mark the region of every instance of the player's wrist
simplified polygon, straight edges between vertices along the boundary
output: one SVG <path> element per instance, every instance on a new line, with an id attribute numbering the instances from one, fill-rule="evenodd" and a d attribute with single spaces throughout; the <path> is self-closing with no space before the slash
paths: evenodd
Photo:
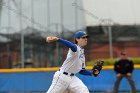
<path id="1" fill-rule="evenodd" d="M 60 38 L 56 37 L 57 42 Z"/>

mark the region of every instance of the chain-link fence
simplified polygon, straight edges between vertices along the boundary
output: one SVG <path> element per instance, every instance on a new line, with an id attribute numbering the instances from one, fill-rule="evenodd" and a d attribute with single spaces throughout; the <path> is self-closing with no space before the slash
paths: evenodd
<path id="1" fill-rule="evenodd" d="M 81 1 L 75 2 L 75 0 L 70 0 L 66 1 L 62 0 L 22 0 L 0 0 L 0 47 L 1 45 L 0 54 L 0 68 L 10 68 L 31 67 L 47 67 L 58 66 L 62 60 L 62 57 L 58 57 L 59 54 L 59 56 L 63 56 L 63 47 L 59 47 L 61 46 L 57 44 L 47 44 L 45 41 L 45 37 L 51 35 L 60 37 L 67 38 L 71 37 L 73 33 L 74 32 L 78 29 L 84 28 L 85 24 L 84 21 L 84 17 L 83 13 L 77 11 L 77 10 L 73 5 L 73 3 L 79 4 L 82 8 L 83 6 Z"/>
<path id="2" fill-rule="evenodd" d="M 87 61 L 100 58 L 113 58 L 117 57 L 119 50 L 127 50 L 129 55 L 133 57 L 140 57 L 140 47 L 139 43 L 140 37 L 140 26 L 136 24 L 134 25 L 120 25 L 112 20 L 109 19 L 107 20 L 96 15 L 87 8 L 87 5 L 84 5 L 85 0 L 28 0 L 0 0 L 0 58 L 0 68 L 4 68 L 39 67 L 49 67 L 60 66 L 65 58 L 66 57 L 67 49 L 66 47 L 60 44 L 54 42 L 49 44 L 45 41 L 46 36 L 52 35 L 64 38 L 73 41 L 73 35 L 78 29 L 86 30 L 89 36 L 90 36 L 88 44 L 86 48 L 85 53 L 87 57 Z M 86 26 L 86 19 L 87 15 L 97 21 L 98 21 L 98 26 Z"/>

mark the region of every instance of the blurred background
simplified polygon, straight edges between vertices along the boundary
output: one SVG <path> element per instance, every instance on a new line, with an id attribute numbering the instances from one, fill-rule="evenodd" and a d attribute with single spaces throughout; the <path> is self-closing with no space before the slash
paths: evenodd
<path id="1" fill-rule="evenodd" d="M 73 42 L 73 35 L 76 31 L 81 30 L 86 31 L 89 36 L 88 46 L 86 46 L 85 52 L 87 64 L 89 66 L 93 65 L 93 60 L 99 59 L 110 60 L 104 64 L 109 65 L 115 64 L 109 59 L 113 59 L 117 58 L 121 50 L 126 50 L 128 55 L 136 60 L 135 65 L 140 63 L 139 59 L 140 53 L 140 14 L 139 5 L 140 1 L 138 0 L 78 0 L 0 0 L 0 69 L 31 68 L 36 68 L 59 67 L 63 62 L 66 56 L 68 48 L 60 44 L 56 43 L 46 43 L 45 38 L 50 35 L 61 37 L 65 39 L 69 40 Z"/>
<path id="2" fill-rule="evenodd" d="M 32 67 L 47 67 L 60 66 L 62 63 L 66 53 L 66 48 L 58 44 L 49 44 L 45 42 L 45 38 L 50 35 L 52 35 L 64 38 L 73 41 L 73 34 L 78 30 L 83 30 L 87 31 L 88 35 L 90 36 L 89 41 L 87 48 L 86 54 L 88 54 L 87 61 L 99 58 L 115 58 L 120 50 L 126 50 L 130 56 L 135 57 L 140 57 L 140 26 L 139 27 L 140 19 L 140 15 L 139 4 L 138 6 L 139 1 L 137 0 L 132 1 L 122 0 L 117 0 L 112 1 L 108 0 L 107 1 L 87 0 L 27 0 L 0 0 L 0 60 L 0 67 L 3 68 Z"/>

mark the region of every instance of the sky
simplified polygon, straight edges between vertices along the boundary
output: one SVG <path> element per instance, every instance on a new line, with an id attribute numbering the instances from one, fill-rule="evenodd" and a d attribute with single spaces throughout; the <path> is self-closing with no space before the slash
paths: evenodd
<path id="1" fill-rule="evenodd" d="M 75 7 L 73 6 L 73 2 L 76 0 L 63 0 L 63 10 L 61 9 L 61 5 L 62 3 L 60 1 L 62 0 L 26 0 L 22 0 L 22 15 L 20 15 L 20 8 L 21 8 L 19 0 L 11 0 L 9 6 L 8 4 L 8 0 L 4 0 L 4 3 L 3 8 L 1 14 L 1 28 L 0 32 L 6 32 L 8 26 L 12 27 L 11 31 L 9 31 L 9 33 L 14 32 L 14 29 L 16 33 L 17 32 L 21 29 L 23 29 L 27 27 L 28 26 L 32 26 L 40 30 L 47 30 L 49 29 L 53 31 L 58 31 L 62 30 L 61 27 L 64 27 L 64 29 L 69 30 L 76 31 L 76 29 L 80 29 L 85 26 L 85 21 L 84 14 L 80 11 L 77 12 L 78 17 L 74 17 L 76 16 L 75 11 Z M 82 8 L 82 5 L 81 0 L 79 3 Z M 49 1 L 49 13 L 48 10 L 48 1 Z M 63 15 L 60 13 L 63 11 Z M 32 2 L 33 1 L 33 4 L 31 4 Z M 61 22 L 62 20 L 63 22 L 63 23 Z M 22 27 L 21 25 L 22 23 Z M 77 26 L 75 25 L 77 24 Z M 77 23 L 76 22 L 77 20 Z"/>
<path id="2" fill-rule="evenodd" d="M 61 10 L 61 0 L 26 0 L 22 0 L 22 18 L 19 14 L 20 4 L 19 0 L 10 0 L 10 8 L 8 5 L 8 0 L 4 0 L 4 4 L 2 9 L 0 21 L 1 21 L 0 26 L 0 32 L 6 32 L 8 28 L 10 28 L 9 32 L 16 32 L 27 27 L 28 26 L 33 26 L 38 29 L 43 30 L 47 30 L 48 28 L 52 30 L 58 31 L 61 30 L 61 26 L 63 25 L 66 29 L 70 30 L 74 30 L 81 29 L 87 26 L 91 26 L 103 24 L 108 24 L 108 22 L 112 24 L 123 24 L 121 25 L 130 24 L 140 24 L 140 0 L 62 0 L 63 2 L 63 15 L 61 15 L 62 11 Z M 47 5 L 48 1 L 50 1 L 50 10 L 49 14 L 47 12 Z M 34 3 L 32 7 L 31 2 L 34 1 Z M 20 23 L 20 18 L 21 19 L 22 19 L 22 23 Z M 49 26 L 48 27 L 48 22 L 50 22 Z M 48 19 L 48 14 L 50 17 Z M 32 8 L 33 6 L 33 10 L 32 12 Z"/>
<path id="3" fill-rule="evenodd" d="M 106 19 L 106 20 L 110 19 L 114 22 L 112 23 L 125 24 L 140 24 L 140 0 L 83 0 L 84 6 L 85 9 L 89 11 L 90 11 L 91 14 L 86 13 L 86 24 L 89 25 L 95 25 L 100 23 L 99 19 Z M 93 17 L 93 15 L 97 16 L 98 18 Z"/>

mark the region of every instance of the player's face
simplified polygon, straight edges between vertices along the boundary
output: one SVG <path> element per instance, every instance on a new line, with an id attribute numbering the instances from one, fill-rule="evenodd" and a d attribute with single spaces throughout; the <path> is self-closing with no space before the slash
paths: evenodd
<path id="1" fill-rule="evenodd" d="M 126 59 L 126 55 L 120 55 L 121 59 Z"/>
<path id="2" fill-rule="evenodd" d="M 88 36 L 84 36 L 82 37 L 77 39 L 78 43 L 79 46 L 84 47 L 86 44 L 87 46 L 87 40 Z"/>

